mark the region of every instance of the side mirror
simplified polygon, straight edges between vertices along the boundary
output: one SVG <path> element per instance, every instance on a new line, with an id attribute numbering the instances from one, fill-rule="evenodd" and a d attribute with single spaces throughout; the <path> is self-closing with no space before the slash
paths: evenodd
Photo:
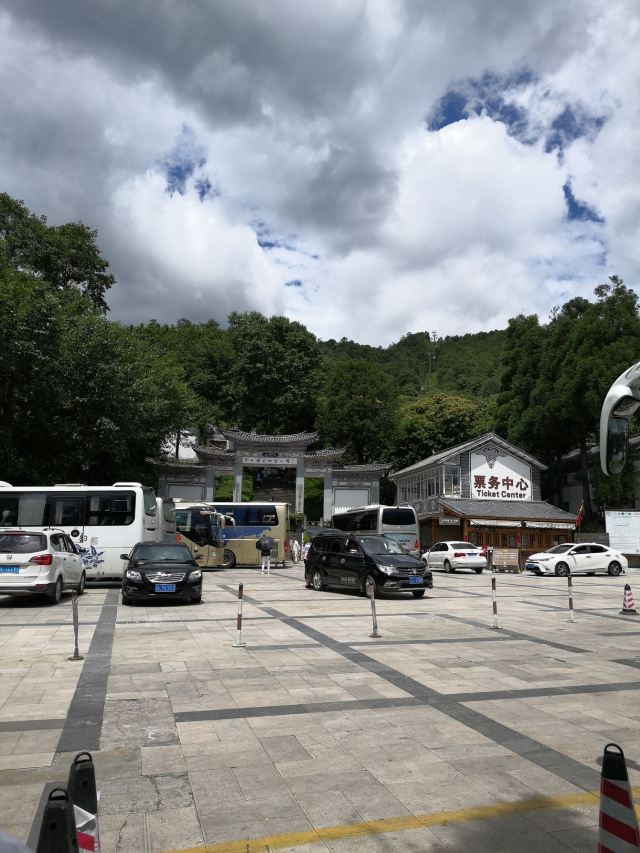
<path id="1" fill-rule="evenodd" d="M 130 560 L 130 556 L 127 554 L 121 554 L 120 557 L 120 559 L 128 561 Z"/>
<path id="2" fill-rule="evenodd" d="M 623 373 L 614 383 L 607 394 L 601 411 L 600 424 L 600 454 L 601 468 L 605 474 L 616 475 L 621 473 L 625 465 L 628 447 L 629 419 L 640 406 L 640 362 Z"/>

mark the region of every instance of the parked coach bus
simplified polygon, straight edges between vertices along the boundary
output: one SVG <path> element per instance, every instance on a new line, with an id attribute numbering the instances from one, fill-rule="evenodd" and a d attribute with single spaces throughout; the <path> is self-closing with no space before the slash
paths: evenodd
<path id="1" fill-rule="evenodd" d="M 384 534 L 398 542 L 414 556 L 420 557 L 419 527 L 415 509 L 410 505 L 400 506 L 370 505 L 351 509 L 332 515 L 332 527 L 345 532 Z"/>
<path id="2" fill-rule="evenodd" d="M 263 532 L 267 533 L 276 541 L 276 548 L 271 557 L 274 564 L 283 563 L 289 555 L 289 505 L 285 503 L 251 502 L 234 503 L 230 502 L 216 502 L 210 505 L 224 515 L 233 518 L 233 525 L 226 525 L 222 531 L 224 543 L 224 567 L 230 568 L 237 564 L 244 565 L 259 565 L 261 561 L 260 553 L 256 548 L 256 542 Z"/>
<path id="3" fill-rule="evenodd" d="M 194 555 L 200 555 L 204 558 L 199 563 L 200 568 L 216 568 L 224 565 L 224 549 L 223 532 L 226 526 L 233 527 L 233 519 L 227 519 L 210 504 L 203 502 L 193 502 L 176 499 L 175 504 L 175 518 L 176 534 L 179 540 L 186 543 Z"/>
<path id="4" fill-rule="evenodd" d="M 124 564 L 119 555 L 131 550 L 137 542 L 176 537 L 171 504 L 165 508 L 164 502 L 156 498 L 155 491 L 136 482 L 118 482 L 110 486 L 89 486 L 82 484 L 61 484 L 53 486 L 15 487 L 6 483 L 0 484 L 0 526 L 40 531 L 45 528 L 58 528 L 69 535 L 81 554 L 88 582 L 106 580 L 122 580 Z"/>

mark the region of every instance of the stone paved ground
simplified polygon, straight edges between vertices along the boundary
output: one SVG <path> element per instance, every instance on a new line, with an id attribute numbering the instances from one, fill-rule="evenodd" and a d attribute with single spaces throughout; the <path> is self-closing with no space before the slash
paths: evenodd
<path id="1" fill-rule="evenodd" d="M 599 787 L 599 760 L 605 743 L 617 740 L 627 752 L 633 785 L 640 784 L 640 617 L 619 616 L 625 578 L 575 578 L 576 624 L 568 622 L 566 580 L 498 575 L 501 631 L 492 631 L 490 576 L 436 574 L 434 591 L 427 599 L 386 598 L 377 602 L 381 639 L 372 639 L 369 603 L 357 595 L 305 590 L 300 564 L 265 576 L 248 569 L 206 574 L 203 604 L 122 607 L 117 589 L 90 589 L 80 601 L 82 663 L 67 661 L 73 649 L 70 599 L 55 607 L 6 598 L 0 600 L 0 828 L 34 844 L 38 810 L 48 783 L 65 780 L 72 754 L 84 748 L 93 751 L 100 790 L 101 840 L 104 853 L 189 849 L 210 845 L 213 851 L 296 850 L 308 853 L 362 851 L 557 851 L 594 849 L 598 816 L 597 800 L 584 794 Z M 245 582 L 244 649 L 234 649 L 237 582 Z M 546 808 L 532 807 L 531 799 L 553 797 Z M 268 846 L 251 840 L 274 835 Z M 337 827 L 319 837 L 313 829 Z"/>

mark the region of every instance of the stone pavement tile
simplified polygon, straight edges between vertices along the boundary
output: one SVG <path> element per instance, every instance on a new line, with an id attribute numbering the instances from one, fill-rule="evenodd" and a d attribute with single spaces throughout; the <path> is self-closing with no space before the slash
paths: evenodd
<path id="1" fill-rule="evenodd" d="M 313 825 L 317 827 L 335 826 L 339 824 L 358 823 L 363 822 L 364 818 L 354 806 L 340 791 L 323 791 L 321 796 L 311 791 L 305 792 L 296 792 L 296 799 Z"/>
<path id="2" fill-rule="evenodd" d="M 0 721 L 16 720 L 57 719 L 64 720 L 68 711 L 69 702 L 57 703 L 59 702 L 48 702 L 26 705 L 20 705 L 14 704 L 8 699 L 0 710 Z"/>
<path id="3" fill-rule="evenodd" d="M 543 829 L 528 822 L 523 815 L 514 814 L 504 817 L 479 821 L 455 822 L 435 826 L 430 829 L 450 849 L 472 853 L 530 853 L 566 853 L 566 845 Z"/>
<path id="4" fill-rule="evenodd" d="M 19 741 L 22 733 L 19 730 L 14 732 L 4 732 L 0 733 L 0 755 L 5 755 L 13 752 Z"/>
<path id="5" fill-rule="evenodd" d="M 332 853 L 451 853 L 452 848 L 441 842 L 431 829 L 419 828 L 381 834 L 356 836 L 351 838 L 330 839 L 325 842 Z M 486 849 L 483 853 L 487 853 Z"/>
<path id="6" fill-rule="evenodd" d="M 591 850 L 596 850 L 598 841 L 598 828 L 597 825 L 593 827 L 581 826 L 574 827 L 570 829 L 559 831 L 552 831 L 552 836 L 560 843 L 565 845 L 564 850 L 569 849 L 581 853 Z"/>
<path id="7" fill-rule="evenodd" d="M 185 808 L 193 804 L 193 798 L 188 778 L 186 774 L 173 776 L 133 776 L 121 779 L 100 780 L 100 814 L 116 814 L 130 812 L 144 812 L 170 809 Z"/>
<path id="8" fill-rule="evenodd" d="M 237 767 L 233 768 L 233 772 L 245 798 L 249 800 L 257 800 L 280 799 L 290 796 L 288 786 L 274 765 L 270 764 L 265 766 Z"/>
<path id="9" fill-rule="evenodd" d="M 100 841 L 100 853 L 130 853 L 134 851 L 138 853 L 146 853 L 148 848 L 147 839 L 147 825 L 145 813 L 126 813 L 111 815 L 101 814 L 99 823 Z"/>
<path id="10" fill-rule="evenodd" d="M 599 822 L 599 802 L 595 799 L 593 806 L 576 806 L 565 809 L 543 809 L 522 813 L 526 819 L 549 832 L 559 832 L 582 826 L 591 827 L 597 834 Z"/>
<path id="11" fill-rule="evenodd" d="M 270 800 L 263 802 L 244 803 L 233 807 L 227 807 L 222 811 L 206 814 L 199 813 L 201 826 L 204 832 L 205 843 L 249 839 L 258 837 L 310 830 L 312 825 L 300 807 L 289 797 L 281 802 Z"/>
<path id="12" fill-rule="evenodd" d="M 507 770 L 509 776 L 525 784 L 539 795 L 544 796 L 558 796 L 570 794 L 580 794 L 585 793 L 583 789 L 577 786 L 573 785 L 557 776 L 552 772 L 544 769 L 535 765 L 530 765 L 529 767 L 518 770 Z"/>
<path id="13" fill-rule="evenodd" d="M 165 810 L 161 812 L 151 812 L 146 815 L 150 853 L 158 853 L 169 850 L 194 846 L 203 843 L 203 835 L 195 808 L 191 806 L 186 808 Z"/>
<path id="14" fill-rule="evenodd" d="M 212 721 L 195 721 L 193 722 L 181 722 L 177 723 L 178 734 L 180 741 L 183 746 L 194 744 L 199 745 L 215 742 L 219 740 L 218 736 L 215 732 Z"/>
<path id="15" fill-rule="evenodd" d="M 189 777 L 191 788 L 199 815 L 207 814 L 217 810 L 224 806 L 236 804 L 244 802 L 244 797 L 236 776 L 231 768 L 218 768 L 210 770 L 193 771 L 189 773 Z"/>
<path id="16" fill-rule="evenodd" d="M 346 788 L 344 786 L 341 790 L 346 799 L 354 806 L 364 820 L 377 820 L 385 818 L 391 818 L 405 815 L 410 812 L 405 806 L 386 786 L 377 783 Z"/>
<path id="17" fill-rule="evenodd" d="M 186 773 L 186 767 L 181 746 L 141 747 L 142 771 L 142 775 L 148 776 L 169 774 L 173 775 Z"/>
<path id="18" fill-rule="evenodd" d="M 59 740 L 62 729 L 48 729 L 46 730 L 32 730 L 24 732 L 20 735 L 20 739 L 12 752 L 21 754 L 39 753 L 45 750 L 50 750 L 55 751 Z"/>
<path id="19" fill-rule="evenodd" d="M 223 767 L 258 766 L 271 763 L 269 757 L 259 744 L 256 746 L 250 745 L 246 747 L 241 743 L 221 742 L 201 748 L 196 755 L 185 755 L 185 761 L 189 771 L 212 769 Z"/>
<path id="20" fill-rule="evenodd" d="M 311 756 L 301 743 L 299 739 L 293 735 L 281 735 L 277 736 L 270 736 L 259 738 L 260 742 L 270 759 L 275 762 L 303 760 L 310 759 Z"/>
<path id="21" fill-rule="evenodd" d="M 46 767 L 50 767 L 52 763 L 55 753 L 52 751 L 44 753 L 33 753 L 19 754 L 13 753 L 9 755 L 0 755 L 0 770 L 7 770 L 27 768 Z"/>
<path id="22" fill-rule="evenodd" d="M 101 749 L 109 749 L 122 746 L 144 746 L 150 744 L 174 744 L 178 742 L 175 719 L 168 700 L 146 700 L 105 702 L 101 741 Z"/>

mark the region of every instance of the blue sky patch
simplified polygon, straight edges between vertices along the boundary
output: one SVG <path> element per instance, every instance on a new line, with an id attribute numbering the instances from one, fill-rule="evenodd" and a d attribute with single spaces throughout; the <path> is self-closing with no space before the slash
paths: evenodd
<path id="1" fill-rule="evenodd" d="M 285 282 L 285 286 L 299 288 L 303 286 L 303 282 L 299 279 L 294 279 Z"/>
<path id="2" fill-rule="evenodd" d="M 186 191 L 187 181 L 192 178 L 195 172 L 203 168 L 207 161 L 204 147 L 197 140 L 194 132 L 188 125 L 184 124 L 172 150 L 163 159 L 160 164 L 166 178 L 166 191 L 170 196 L 176 192 L 183 196 Z M 199 196 L 201 201 L 210 196 L 213 187 L 208 178 L 199 178 L 196 187 Z"/>
<path id="3" fill-rule="evenodd" d="M 590 221 L 598 223 L 603 223 L 604 219 L 591 207 L 575 198 L 569 180 L 564 184 L 563 189 L 567 211 L 567 218 L 571 221 Z"/>
<path id="4" fill-rule="evenodd" d="M 604 117 L 589 114 L 586 110 L 568 104 L 553 120 L 546 138 L 545 149 L 548 153 L 556 149 L 560 153 L 575 139 L 585 136 L 592 139 L 603 125 L 605 121 Z"/>

